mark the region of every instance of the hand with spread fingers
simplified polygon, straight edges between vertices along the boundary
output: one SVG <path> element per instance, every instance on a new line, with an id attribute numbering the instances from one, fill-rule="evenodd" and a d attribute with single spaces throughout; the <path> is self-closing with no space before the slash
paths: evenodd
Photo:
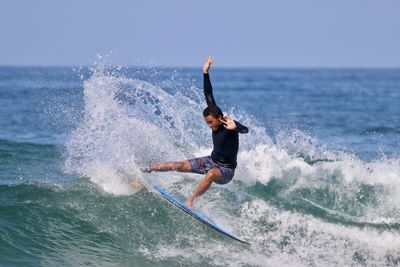
<path id="1" fill-rule="evenodd" d="M 236 125 L 235 121 L 230 117 L 228 116 L 225 116 L 219 120 L 223 123 L 223 125 L 224 127 L 229 130 L 235 130 L 237 126 Z"/>
<path id="2" fill-rule="evenodd" d="M 207 74 L 210 68 L 214 61 L 214 58 L 210 56 L 209 56 L 204 64 L 203 69 L 203 73 L 206 74 Z"/>

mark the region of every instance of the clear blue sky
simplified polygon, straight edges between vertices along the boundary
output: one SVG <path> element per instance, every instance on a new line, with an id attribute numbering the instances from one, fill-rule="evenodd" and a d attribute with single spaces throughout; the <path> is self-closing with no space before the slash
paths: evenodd
<path id="1" fill-rule="evenodd" d="M 120 64 L 145 65 L 151 64 L 165 66 L 199 66 L 207 55 L 215 55 L 217 66 L 311 67 L 400 67 L 400 0 L 251 0 L 245 1 L 223 0 L 130 0 L 122 1 L 67 0 L 63 1 L 51 0 L 1 0 L 0 5 L 0 65 L 92 65 L 98 53 L 102 55 L 114 50 L 113 61 Z"/>

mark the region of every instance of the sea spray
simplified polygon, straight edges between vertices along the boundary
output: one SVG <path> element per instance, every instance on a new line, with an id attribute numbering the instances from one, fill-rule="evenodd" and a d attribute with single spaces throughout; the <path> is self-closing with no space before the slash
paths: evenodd
<path id="1" fill-rule="evenodd" d="M 143 176 L 139 171 L 140 165 L 145 165 L 153 162 L 167 160 L 182 160 L 193 155 L 205 138 L 204 129 L 199 104 L 177 92 L 173 95 L 147 82 L 130 78 L 114 76 L 104 73 L 104 70 L 96 70 L 90 79 L 84 82 L 84 116 L 78 126 L 72 133 L 67 144 L 68 159 L 65 164 L 68 170 L 90 178 L 94 182 L 102 185 L 106 191 L 118 194 L 131 192 L 128 181 Z M 118 173 L 132 174 L 130 178 L 119 177 Z"/>

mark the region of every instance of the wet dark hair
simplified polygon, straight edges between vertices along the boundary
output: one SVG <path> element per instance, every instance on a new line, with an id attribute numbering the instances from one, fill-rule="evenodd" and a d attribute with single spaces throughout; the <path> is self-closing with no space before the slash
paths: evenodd
<path id="1" fill-rule="evenodd" d="M 223 113 L 221 109 L 217 106 L 210 106 L 206 107 L 203 111 L 203 116 L 205 117 L 211 115 L 216 118 L 220 117 L 218 116 L 223 116 Z"/>

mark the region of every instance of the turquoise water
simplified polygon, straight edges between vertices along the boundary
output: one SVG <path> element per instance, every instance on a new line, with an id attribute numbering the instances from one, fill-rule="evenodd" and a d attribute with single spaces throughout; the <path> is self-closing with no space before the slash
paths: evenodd
<path id="1" fill-rule="evenodd" d="M 394 69 L 215 69 L 211 74 L 216 99 L 226 112 L 250 128 L 250 133 L 242 136 L 235 179 L 226 186 L 214 185 L 195 205 L 219 224 L 253 244 L 247 246 L 220 235 L 182 213 L 153 192 L 135 189 L 130 186 L 132 179 L 149 180 L 162 186 L 183 200 L 193 191 L 202 176 L 193 174 L 169 173 L 141 174 L 139 167 L 150 162 L 170 160 L 181 160 L 210 153 L 212 135 L 200 115 L 204 106 L 201 71 L 194 69 L 148 69 L 121 67 L 107 68 L 100 64 L 89 69 L 61 67 L 0 67 L 0 266 L 278 266 L 332 266 L 339 265 L 394 266 L 400 264 L 400 149 L 400 71 Z"/>

